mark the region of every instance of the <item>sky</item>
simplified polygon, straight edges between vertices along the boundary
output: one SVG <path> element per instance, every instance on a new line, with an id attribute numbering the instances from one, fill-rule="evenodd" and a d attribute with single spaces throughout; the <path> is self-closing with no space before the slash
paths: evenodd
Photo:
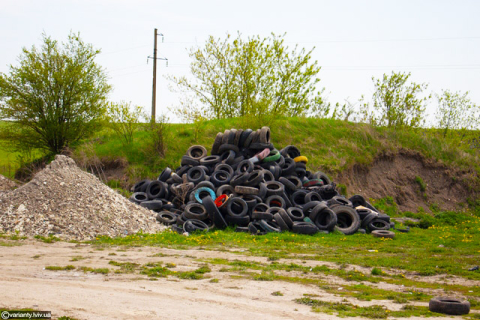
<path id="1" fill-rule="evenodd" d="M 154 27 L 165 37 L 159 37 L 158 56 L 167 58 L 169 62 L 159 60 L 157 66 L 157 114 L 166 114 L 174 121 L 178 121 L 170 110 L 179 105 L 180 95 L 168 89 L 171 84 L 164 76 L 190 76 L 189 66 L 191 59 L 188 54 L 190 48 L 202 46 L 210 35 L 221 38 L 239 32 L 246 37 L 255 35 L 286 34 L 286 42 L 291 47 L 314 49 L 312 57 L 321 66 L 319 86 L 325 88 L 326 99 L 332 103 L 348 101 L 355 103 L 363 94 L 368 100 L 374 91 L 372 77 L 379 78 L 385 73 L 398 72 L 411 72 L 411 80 L 418 83 L 429 83 L 428 93 L 440 93 L 443 88 L 453 91 L 470 91 L 470 99 L 480 105 L 480 1 L 411 0 L 351 0 L 321 1 L 245 0 L 241 1 L 141 0 L 0 0 L 0 72 L 8 73 L 10 65 L 17 65 L 22 48 L 42 44 L 42 33 L 64 42 L 71 31 L 80 33 L 82 39 L 102 51 L 95 60 L 107 70 L 113 90 L 109 98 L 113 101 L 127 101 L 151 111 L 152 87 L 152 61 L 146 58 L 153 55 Z M 426 110 L 432 115 L 435 111 L 436 103 L 433 99 Z"/>

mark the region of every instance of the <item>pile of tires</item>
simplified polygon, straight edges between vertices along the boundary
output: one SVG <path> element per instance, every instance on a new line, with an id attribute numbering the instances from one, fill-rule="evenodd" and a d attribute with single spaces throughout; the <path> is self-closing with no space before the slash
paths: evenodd
<path id="1" fill-rule="evenodd" d="M 390 217 L 380 212 L 358 194 L 348 199 L 337 192 L 336 186 L 323 171 L 311 172 L 307 169 L 308 158 L 302 155 L 296 147 L 291 145 L 279 150 L 270 142 L 270 128 L 264 127 L 255 131 L 251 130 L 231 129 L 217 134 L 209 156 L 206 147 L 198 145 L 191 146 L 181 160 L 180 166 L 174 170 L 168 167 L 163 170 L 156 180 L 143 180 L 134 185 L 130 200 L 157 213 L 157 220 L 178 232 L 207 231 L 212 228 L 223 229 L 233 225 L 237 231 L 258 234 L 289 231 L 301 234 L 327 233 L 336 229 L 347 235 L 356 233 L 391 229 Z"/>

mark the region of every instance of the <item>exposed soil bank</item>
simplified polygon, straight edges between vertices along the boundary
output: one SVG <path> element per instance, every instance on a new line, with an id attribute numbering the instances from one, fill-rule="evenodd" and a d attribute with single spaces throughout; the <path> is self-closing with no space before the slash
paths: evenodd
<path id="1" fill-rule="evenodd" d="M 465 206 L 467 199 L 474 199 L 479 197 L 478 191 L 473 190 L 472 186 L 478 178 L 474 171 L 462 171 L 454 169 L 434 160 L 427 159 L 419 153 L 408 150 L 401 149 L 396 153 L 388 153 L 378 156 L 370 166 L 355 165 L 349 169 L 339 174 L 335 180 L 347 186 L 348 195 L 359 194 L 376 199 L 391 196 L 399 206 L 400 210 L 417 212 L 420 206 L 429 212 L 429 207 L 433 204 L 445 210 L 458 210 Z"/>

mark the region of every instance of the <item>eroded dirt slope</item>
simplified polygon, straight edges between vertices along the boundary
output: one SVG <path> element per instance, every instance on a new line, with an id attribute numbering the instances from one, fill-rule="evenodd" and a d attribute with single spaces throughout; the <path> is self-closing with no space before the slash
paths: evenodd
<path id="1" fill-rule="evenodd" d="M 356 165 L 340 174 L 335 180 L 346 185 L 349 195 L 360 194 L 368 198 L 376 199 L 391 196 L 399 206 L 400 210 L 416 212 L 421 206 L 428 212 L 430 204 L 435 204 L 446 210 L 458 210 L 465 204 L 468 198 L 474 198 L 479 196 L 469 186 L 475 179 L 476 174 L 472 171 L 462 171 L 450 168 L 439 162 L 427 159 L 417 152 L 399 149 L 398 153 L 382 154 L 368 167 Z M 422 191 L 421 182 L 426 187 Z"/>

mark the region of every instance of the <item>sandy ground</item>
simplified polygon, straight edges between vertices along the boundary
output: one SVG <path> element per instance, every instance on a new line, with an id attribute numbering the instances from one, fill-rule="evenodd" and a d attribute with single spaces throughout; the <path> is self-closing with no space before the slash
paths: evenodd
<path id="1" fill-rule="evenodd" d="M 143 264 L 153 262 L 175 263 L 178 271 L 196 270 L 202 263 L 196 259 L 219 258 L 249 260 L 267 262 L 266 258 L 246 256 L 236 253 L 199 250 L 180 250 L 146 247 L 125 249 L 111 248 L 100 251 L 91 246 L 60 242 L 49 244 L 32 240 L 23 240 L 24 245 L 8 247 L 0 246 L 0 307 L 9 309 L 24 308 L 52 311 L 53 317 L 67 316 L 82 319 L 222 319 L 338 319 L 332 315 L 312 313 L 309 306 L 298 304 L 292 301 L 306 294 L 318 295 L 317 299 L 341 302 L 343 298 L 326 293 L 316 286 L 278 281 L 256 281 L 245 279 L 231 279 L 229 272 L 218 272 L 223 266 L 210 264 L 212 272 L 208 273 L 209 278 L 198 280 L 183 280 L 172 277 L 151 281 L 145 276 L 137 274 L 116 274 L 111 272 L 107 275 L 87 273 L 76 271 L 55 271 L 45 270 L 45 266 L 64 266 L 68 265 L 115 269 L 118 268 L 108 264 L 110 260 Z M 384 305 L 393 311 L 402 306 L 389 301 L 352 301 L 354 303 L 363 306 L 377 304 Z M 275 291 L 283 292 L 283 296 L 272 296 Z M 70 261 L 74 256 L 81 256 L 80 261 Z M 218 283 L 209 282 L 211 278 L 219 279 Z M 153 256 L 159 253 L 166 256 Z"/>

